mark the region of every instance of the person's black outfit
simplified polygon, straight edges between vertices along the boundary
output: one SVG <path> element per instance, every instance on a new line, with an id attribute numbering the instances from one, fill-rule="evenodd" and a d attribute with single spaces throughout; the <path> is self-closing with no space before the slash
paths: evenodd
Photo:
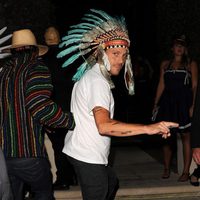
<path id="1" fill-rule="evenodd" d="M 193 113 L 192 122 L 191 140 L 191 147 L 194 148 L 200 148 L 200 125 L 199 121 L 200 113 L 200 102 L 199 104 L 200 98 L 200 79 L 198 82 L 196 94 L 194 109 Z M 191 175 L 190 179 L 191 179 L 192 176 L 195 176 L 197 179 L 197 181 L 200 177 L 200 165 L 197 165 L 197 167 L 193 172 Z M 195 186 L 199 186 L 199 181 L 193 182 L 190 180 L 190 181 L 191 185 Z"/>
<path id="2" fill-rule="evenodd" d="M 56 58 L 57 54 L 58 54 L 59 48 L 57 45 L 51 45 L 48 52 L 43 58 L 44 61 L 49 69 L 51 73 L 52 81 L 54 88 L 52 99 L 59 105 L 62 107 L 63 111 L 69 110 L 70 104 L 71 91 L 72 89 L 73 84 L 69 75 L 67 77 L 66 71 L 61 67 L 62 65 L 62 60 Z M 51 133 L 47 133 L 48 136 L 52 144 L 53 149 L 54 151 L 55 163 L 57 170 L 56 172 L 57 178 L 54 184 L 54 188 L 55 190 L 64 189 L 69 189 L 69 186 L 72 185 L 77 184 L 76 176 L 72 165 L 68 161 L 66 156 L 62 151 L 64 144 L 64 140 L 68 130 L 66 129 L 60 128 L 58 129 L 53 129 Z"/>
<path id="3" fill-rule="evenodd" d="M 192 119 L 192 125 L 191 129 L 192 127 L 191 134 L 191 147 L 194 148 L 200 148 L 200 119 L 199 121 L 200 117 L 200 102 L 199 104 L 200 100 L 200 80 L 199 78 L 196 92 L 196 94 L 194 108 Z"/>

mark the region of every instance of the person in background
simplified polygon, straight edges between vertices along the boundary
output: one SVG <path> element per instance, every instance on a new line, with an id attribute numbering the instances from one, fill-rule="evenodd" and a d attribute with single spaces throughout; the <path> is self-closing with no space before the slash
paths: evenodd
<path id="1" fill-rule="evenodd" d="M 12 191 L 11 190 L 9 178 L 7 172 L 7 168 L 4 156 L 2 151 L 0 147 L 0 161 L 1 165 L 0 170 L 0 199 L 3 200 L 11 200 L 13 199 L 12 195 Z"/>
<path id="2" fill-rule="evenodd" d="M 22 29 L 13 32 L 11 47 L 4 49 L 4 52 L 11 52 L 11 56 L 2 67 L 0 75 L 0 118 L 2 122 L 0 136 L 0 145 L 4 153 L 13 194 L 15 200 L 23 200 L 23 187 L 24 183 L 29 184 L 35 200 L 50 200 L 54 199 L 52 188 L 52 176 L 46 150 L 44 143 L 44 134 L 42 130 L 44 126 L 55 128 L 57 127 L 70 129 L 75 126 L 72 113 L 68 112 L 63 112 L 61 108 L 56 103 L 51 100 L 51 96 L 53 88 L 49 71 L 40 58 L 43 55 L 48 51 L 48 47 L 37 44 L 36 39 L 33 33 L 30 29 Z"/>
<path id="3" fill-rule="evenodd" d="M 137 56 L 134 61 L 135 89 L 135 96 L 134 103 L 135 103 L 139 106 L 135 107 L 133 104 L 134 109 L 137 114 L 137 122 L 142 123 L 149 123 L 150 121 L 151 115 L 152 109 L 151 111 L 152 99 L 152 82 L 153 70 L 151 65 L 149 61 L 145 58 L 141 56 Z"/>
<path id="4" fill-rule="evenodd" d="M 8 178 L 7 168 L 3 152 L 2 151 L 0 146 L 0 166 L 1 164 L 0 171 L 0 199 L 3 200 L 12 200 L 13 198 L 11 189 L 10 185 L 9 176 Z M 2 50 L 7 47 L 3 46 L 0 46 L 0 61 L 1 59 L 0 66 L 0 74 L 2 70 L 1 64 L 2 65 L 4 61 L 1 60 L 3 60 L 8 56 L 11 54 L 6 54 L 2 53 Z M 12 37 L 12 34 L 10 34 L 1 38 L 0 39 L 0 45 L 1 45 Z M 8 27 L 3 27 L 5 28 L 0 29 L 0 36 L 4 33 L 7 28 Z M 1 120 L 0 129 L 2 128 L 2 122 Z"/>
<path id="5" fill-rule="evenodd" d="M 192 121 L 191 141 L 192 152 L 193 158 L 197 165 L 197 167 L 193 172 L 190 177 L 190 181 L 191 185 L 195 186 L 199 186 L 200 170 L 200 119 L 199 121 L 200 117 L 200 80 L 198 80 L 197 90 L 196 95 L 194 107 L 194 109 Z"/>
<path id="6" fill-rule="evenodd" d="M 61 68 L 62 64 L 62 60 L 56 57 L 59 51 L 59 47 L 58 47 L 60 40 L 60 35 L 57 28 L 51 26 L 46 29 L 44 36 L 45 42 L 49 49 L 47 53 L 42 57 L 46 65 L 50 69 L 53 87 L 52 99 L 61 107 L 64 112 L 70 109 L 70 101 L 72 86 L 72 81 L 67 79 L 67 73 L 65 69 Z M 77 184 L 76 176 L 72 165 L 68 160 L 66 156 L 62 151 L 64 144 L 64 139 L 66 135 L 68 130 L 64 128 L 56 128 L 51 130 L 51 132 L 47 134 L 52 144 L 54 152 L 55 164 L 57 169 L 56 174 L 56 180 L 53 186 L 54 190 L 65 190 L 69 189 L 70 185 Z"/>
<path id="7" fill-rule="evenodd" d="M 76 82 L 73 88 L 71 100 L 71 110 L 73 112 L 76 123 L 75 131 L 69 131 L 65 139 L 65 144 L 63 150 L 74 167 L 81 187 L 82 195 L 84 200 L 109 200 L 114 199 L 118 188 L 118 179 L 113 169 L 109 166 L 108 159 L 110 148 L 111 136 L 121 137 L 134 136 L 140 134 L 160 134 L 164 137 L 168 137 L 170 133 L 170 127 L 177 127 L 178 123 L 168 122 L 161 122 L 149 125 L 135 124 L 124 123 L 113 119 L 114 109 L 114 101 L 111 89 L 115 87 L 110 76 L 118 76 L 125 64 L 125 82 L 130 95 L 134 95 L 134 89 L 133 76 L 129 50 L 130 42 L 124 19 L 123 17 L 115 18 L 100 10 L 90 9 L 91 12 L 85 15 L 82 23 L 72 26 L 60 45 L 66 47 L 58 55 L 59 58 L 69 54 L 72 55 L 63 63 L 63 67 L 67 67 L 80 57 L 84 57 L 84 61 L 78 69 L 77 73 L 73 76 L 73 80 Z"/>
<path id="8" fill-rule="evenodd" d="M 188 181 L 189 177 L 189 172 L 191 161 L 190 129 L 191 125 L 191 118 L 193 113 L 193 109 L 196 91 L 198 75 L 197 68 L 197 62 L 189 58 L 188 51 L 188 43 L 185 35 L 177 35 L 173 40 L 172 49 L 172 58 L 162 61 L 160 68 L 160 79 L 158 84 L 157 89 L 156 95 L 154 103 L 154 108 L 153 112 L 157 111 L 157 121 L 163 120 L 172 121 L 179 123 L 179 128 L 175 131 L 180 133 L 183 145 L 184 165 L 183 171 L 181 175 L 178 180 L 182 182 Z M 164 171 L 162 177 L 163 179 L 169 178 L 170 174 L 170 170 L 173 151 L 175 136 L 163 141 L 164 167 Z M 172 135 L 176 136 L 175 134 Z"/>

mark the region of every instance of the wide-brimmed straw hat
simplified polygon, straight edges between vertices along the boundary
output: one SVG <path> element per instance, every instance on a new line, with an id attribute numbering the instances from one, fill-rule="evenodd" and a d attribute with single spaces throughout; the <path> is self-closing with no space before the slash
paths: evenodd
<path id="1" fill-rule="evenodd" d="M 12 49 L 13 49 L 26 46 L 35 46 L 39 48 L 39 56 L 43 55 L 48 51 L 48 47 L 44 45 L 38 45 L 35 37 L 32 31 L 28 29 L 24 29 L 20 30 L 13 32 L 12 41 L 12 43 L 10 47 L 3 50 L 3 52 L 9 53 L 11 50 Z"/>

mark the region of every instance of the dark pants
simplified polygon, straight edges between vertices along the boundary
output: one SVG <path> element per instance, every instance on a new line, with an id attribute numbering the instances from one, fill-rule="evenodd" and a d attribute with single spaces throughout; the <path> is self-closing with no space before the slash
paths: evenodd
<path id="1" fill-rule="evenodd" d="M 95 164 L 91 164 L 79 161 L 70 157 L 68 157 L 69 160 L 73 165 L 75 169 L 81 188 L 83 199 L 84 200 L 114 200 L 119 184 L 118 179 L 115 173 L 112 169 L 111 167 L 103 165 Z"/>
<path id="2" fill-rule="evenodd" d="M 73 185 L 76 181 L 76 175 L 74 169 L 72 165 L 68 160 L 66 155 L 62 152 L 64 146 L 64 142 L 67 131 L 66 129 L 58 128 L 56 129 L 54 129 L 52 133 L 49 133 L 47 134 L 52 144 L 52 145 L 54 152 L 55 164 L 57 169 L 56 174 L 57 178 L 56 180 L 58 184 L 60 184 Z"/>
<path id="3" fill-rule="evenodd" d="M 23 187 L 25 183 L 31 188 L 31 191 L 34 195 L 34 199 L 37 200 L 52 200 L 54 199 L 53 195 L 52 186 L 52 174 L 51 174 L 49 161 L 45 158 L 11 158 L 13 159 L 8 159 L 6 160 L 7 164 L 8 174 L 9 175 L 12 189 L 14 198 L 16 200 L 22 200 L 23 198 Z"/>
<path id="4" fill-rule="evenodd" d="M 9 180 L 7 172 L 7 169 L 3 153 L 0 147 L 0 200 L 12 200 L 12 194 Z"/>

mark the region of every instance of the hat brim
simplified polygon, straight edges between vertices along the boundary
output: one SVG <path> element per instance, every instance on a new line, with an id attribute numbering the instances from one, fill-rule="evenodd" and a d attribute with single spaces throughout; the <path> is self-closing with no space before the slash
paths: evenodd
<path id="1" fill-rule="evenodd" d="M 187 45 L 187 43 L 186 42 L 182 40 L 176 39 L 175 41 L 174 39 L 174 44 L 178 44 L 186 47 Z"/>
<path id="2" fill-rule="evenodd" d="M 8 48 L 3 49 L 2 52 L 5 53 L 11 53 L 11 49 L 13 49 L 26 46 L 30 46 L 30 44 L 25 44 L 21 45 L 13 45 Z M 39 56 L 41 56 L 47 53 L 48 49 L 48 47 L 44 45 L 32 45 L 38 47 L 39 49 Z"/>

